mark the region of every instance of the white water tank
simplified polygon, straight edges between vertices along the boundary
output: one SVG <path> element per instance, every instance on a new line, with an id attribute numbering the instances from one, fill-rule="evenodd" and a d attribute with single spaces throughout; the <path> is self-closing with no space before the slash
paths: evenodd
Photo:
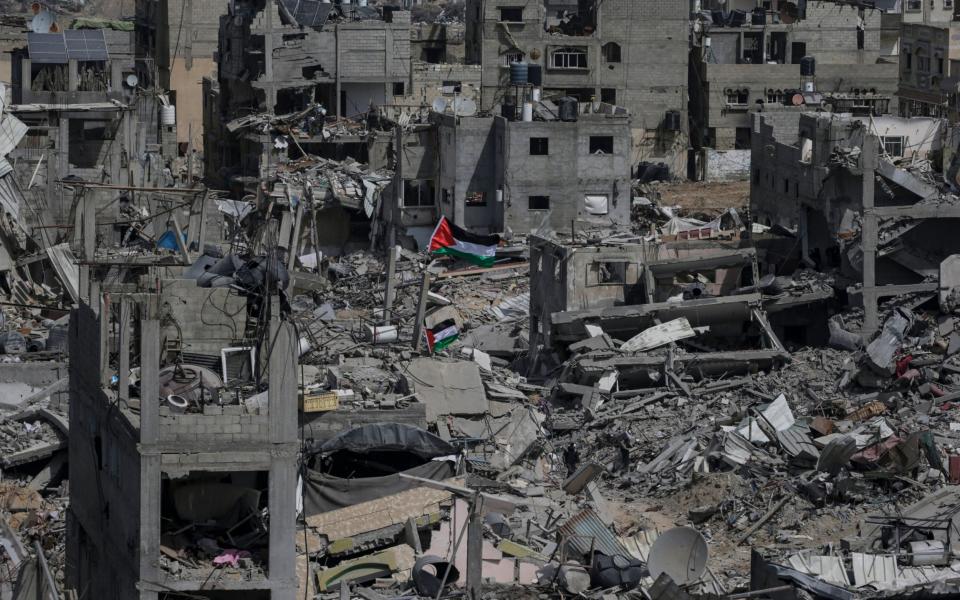
<path id="1" fill-rule="evenodd" d="M 176 126 L 176 109 L 174 105 L 160 105 L 160 120 L 162 126 Z"/>
<path id="2" fill-rule="evenodd" d="M 533 122 L 533 104 L 529 102 L 525 102 L 523 105 L 522 114 L 522 120 L 525 122 Z"/>

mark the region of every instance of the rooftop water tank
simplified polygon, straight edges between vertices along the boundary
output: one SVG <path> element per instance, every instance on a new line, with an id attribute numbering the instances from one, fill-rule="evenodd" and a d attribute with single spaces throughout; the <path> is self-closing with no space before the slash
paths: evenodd
<path id="1" fill-rule="evenodd" d="M 524 85 L 528 83 L 528 64 L 525 62 L 510 62 L 510 79 L 511 85 Z"/>
<path id="2" fill-rule="evenodd" d="M 174 105 L 160 105 L 160 117 L 161 125 L 166 126 L 176 126 L 176 109 Z"/>
<path id="3" fill-rule="evenodd" d="M 564 97 L 558 100 L 559 115 L 560 121 L 571 122 L 576 122 L 578 119 L 579 107 L 579 103 L 577 99 L 572 97 Z"/>
<path id="4" fill-rule="evenodd" d="M 804 56 L 800 61 L 800 71 L 802 77 L 811 77 L 815 76 L 816 64 L 816 59 L 812 56 Z"/>
<path id="5" fill-rule="evenodd" d="M 528 81 L 531 85 L 536 86 L 542 86 L 542 78 L 543 68 L 541 64 L 529 63 L 528 66 Z"/>

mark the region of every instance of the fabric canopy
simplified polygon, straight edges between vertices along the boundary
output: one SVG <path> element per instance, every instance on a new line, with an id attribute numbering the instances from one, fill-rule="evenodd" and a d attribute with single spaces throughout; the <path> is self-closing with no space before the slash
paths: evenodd
<path id="1" fill-rule="evenodd" d="M 457 454 L 457 449 L 441 438 L 422 429 L 409 425 L 397 423 L 374 423 L 355 428 L 335 436 L 318 447 L 313 448 L 313 453 L 321 453 L 327 455 L 340 451 L 347 451 L 362 454 L 374 451 L 381 452 L 400 451 L 412 454 L 426 460 L 438 457 Z"/>

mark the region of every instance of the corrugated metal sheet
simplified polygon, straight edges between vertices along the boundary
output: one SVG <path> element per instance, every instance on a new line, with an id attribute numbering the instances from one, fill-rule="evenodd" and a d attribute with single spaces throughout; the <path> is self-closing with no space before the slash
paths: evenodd
<path id="1" fill-rule="evenodd" d="M 630 556 L 629 552 L 592 509 L 587 508 L 567 521 L 559 530 L 562 537 L 567 539 L 569 547 L 582 554 L 587 554 L 592 550 L 599 551 L 609 556 Z"/>
<path id="2" fill-rule="evenodd" d="M 793 458 L 801 457 L 815 461 L 820 457 L 820 452 L 813 443 L 805 428 L 795 426 L 785 430 L 777 432 L 777 438 L 786 453 Z"/>

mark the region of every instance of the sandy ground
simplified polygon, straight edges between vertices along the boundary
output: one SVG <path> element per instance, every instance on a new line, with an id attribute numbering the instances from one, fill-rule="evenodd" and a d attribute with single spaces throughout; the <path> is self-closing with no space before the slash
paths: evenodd
<path id="1" fill-rule="evenodd" d="M 728 208 L 740 209 L 749 203 L 749 181 L 738 181 L 736 182 L 717 182 L 713 183 L 693 182 L 685 182 L 666 185 L 659 188 L 661 196 L 661 203 L 668 206 L 679 205 L 688 212 L 697 213 L 703 213 L 716 215 Z"/>

